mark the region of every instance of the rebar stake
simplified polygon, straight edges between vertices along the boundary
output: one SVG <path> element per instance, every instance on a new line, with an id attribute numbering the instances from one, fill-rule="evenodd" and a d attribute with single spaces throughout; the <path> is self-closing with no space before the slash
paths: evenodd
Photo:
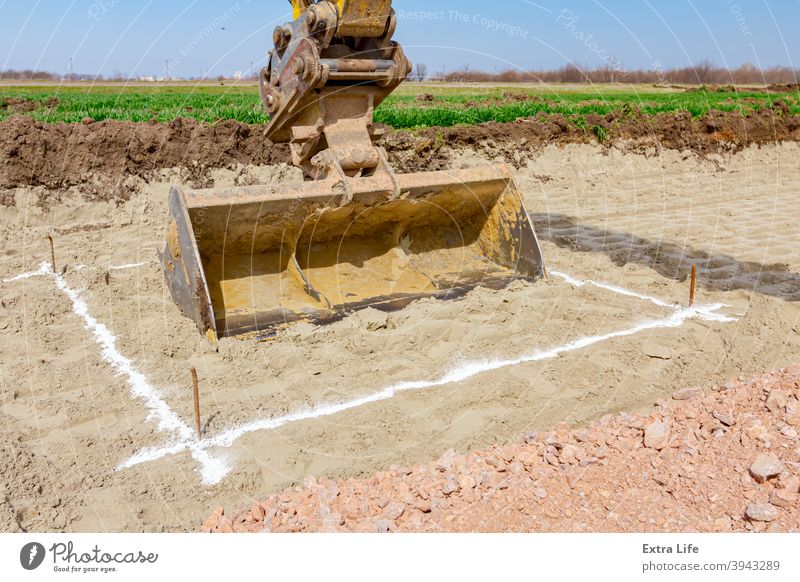
<path id="1" fill-rule="evenodd" d="M 199 391 L 198 378 L 196 369 L 193 366 L 190 371 L 192 376 L 193 390 L 194 405 L 196 425 L 197 435 L 198 441 L 201 440 L 201 429 L 200 412 Z"/>
<path id="2" fill-rule="evenodd" d="M 689 307 L 693 307 L 695 299 L 696 284 L 697 274 L 697 267 L 693 263 L 691 273 L 691 283 L 690 292 Z"/>
<path id="3" fill-rule="evenodd" d="M 51 266 L 53 273 L 56 273 L 56 266 L 54 246 L 54 241 L 52 235 L 48 232 L 47 237 L 49 241 L 51 254 Z"/>

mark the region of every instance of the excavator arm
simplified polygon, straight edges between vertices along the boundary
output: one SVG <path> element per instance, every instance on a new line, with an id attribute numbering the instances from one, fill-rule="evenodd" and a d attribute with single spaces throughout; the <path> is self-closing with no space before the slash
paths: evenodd
<path id="1" fill-rule="evenodd" d="M 293 163 L 305 172 L 304 184 L 280 187 L 262 185 L 188 192 L 176 187 L 170 194 L 170 219 L 162 262 L 172 298 L 210 339 L 251 332 L 260 333 L 297 320 L 330 321 L 359 308 L 396 309 L 420 297 L 454 298 L 478 285 L 499 286 L 520 278 L 535 280 L 544 270 L 538 242 L 509 168 L 501 165 L 450 171 L 396 174 L 379 144 L 383 128 L 373 123 L 373 112 L 408 75 L 412 66 L 393 37 L 398 20 L 389 0 L 292 0 L 293 20 L 275 29 L 269 63 L 260 73 L 260 95 L 270 118 L 264 132 L 272 141 L 289 143 Z"/>
<path id="2" fill-rule="evenodd" d="M 303 0 L 293 0 L 294 21 L 275 28 L 273 36 L 274 46 L 268 66 L 261 72 L 260 85 L 262 101 L 271 118 L 265 132 L 272 141 L 290 143 L 294 163 L 313 179 L 370 174 L 389 170 L 381 162 L 381 154 L 372 143 L 381 137 L 372 123 L 372 112 L 405 78 L 411 70 L 411 65 L 398 44 L 392 40 L 397 20 L 390 0 L 324 0 L 314 3 Z"/>

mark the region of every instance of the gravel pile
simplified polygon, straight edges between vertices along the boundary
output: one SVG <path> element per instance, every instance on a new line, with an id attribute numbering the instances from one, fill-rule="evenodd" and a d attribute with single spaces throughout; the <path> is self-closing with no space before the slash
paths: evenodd
<path id="1" fill-rule="evenodd" d="M 677 390 L 670 401 L 657 402 L 651 414 L 621 414 L 605 417 L 585 429 L 574 429 L 563 423 L 547 433 L 523 434 L 523 441 L 463 455 L 449 450 L 435 463 L 393 468 L 365 479 L 334 480 L 308 478 L 302 485 L 272 496 L 248 510 L 229 516 L 219 507 L 202 526 L 204 532 L 654 532 L 800 531 L 800 365 L 744 381 L 730 382 L 707 391 L 694 387 Z"/>

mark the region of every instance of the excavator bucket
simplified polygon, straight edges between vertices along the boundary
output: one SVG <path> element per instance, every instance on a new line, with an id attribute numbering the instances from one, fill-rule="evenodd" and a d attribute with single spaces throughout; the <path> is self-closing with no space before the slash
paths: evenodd
<path id="1" fill-rule="evenodd" d="M 287 188 L 260 186 L 190 192 L 174 188 L 170 195 L 170 220 L 162 264 L 174 300 L 211 340 L 224 336 L 264 331 L 298 320 L 329 322 L 350 311 L 369 306 L 388 311 L 422 297 L 456 298 L 477 285 L 498 287 L 518 278 L 534 279 L 545 271 L 538 243 L 509 168 L 503 165 L 449 172 L 396 174 L 379 142 L 385 130 L 373 123 L 373 112 L 408 75 L 413 68 L 393 36 L 399 20 L 390 0 L 292 0 L 294 21 L 275 28 L 269 63 L 260 73 L 259 88 L 264 107 L 271 117 L 263 132 L 272 142 L 289 143 L 292 164 L 302 169 L 307 182 Z"/>
<path id="2" fill-rule="evenodd" d="M 420 297 L 455 298 L 478 285 L 500 287 L 518 278 L 533 279 L 543 274 L 544 268 L 539 245 L 508 166 L 501 165 L 463 170 L 350 178 L 346 189 L 332 181 L 311 181 L 285 188 L 255 186 L 187 192 L 173 187 L 170 196 L 170 223 L 162 262 L 173 299 L 210 339 L 253 332 L 264 332 L 301 319 L 321 323 L 338 319 L 350 311 L 370 306 L 384 311 L 399 308 Z"/>

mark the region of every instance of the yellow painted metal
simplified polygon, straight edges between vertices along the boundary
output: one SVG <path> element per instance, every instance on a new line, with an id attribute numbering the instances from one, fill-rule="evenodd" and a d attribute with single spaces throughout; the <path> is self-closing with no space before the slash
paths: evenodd
<path id="1" fill-rule="evenodd" d="M 292 0 L 293 14 L 293 19 L 296 20 L 303 14 L 308 5 L 308 0 Z"/>
<path id="2" fill-rule="evenodd" d="M 296 20 L 301 16 L 309 5 L 309 0 L 292 0 L 293 14 L 293 19 Z M 344 9 L 346 0 L 335 0 L 335 4 L 337 5 L 338 11 L 341 16 L 344 12 Z"/>
<path id="3" fill-rule="evenodd" d="M 339 36 L 348 37 L 380 37 L 385 33 L 392 8 L 392 0 L 339 0 L 340 20 L 337 32 Z"/>
<path id="4" fill-rule="evenodd" d="M 392 0 L 335 0 L 340 18 L 337 34 L 341 36 L 364 37 L 379 37 L 385 32 L 388 19 L 391 13 L 392 5 Z M 293 16 L 295 20 L 301 17 L 309 5 L 309 0 L 292 0 Z"/>

